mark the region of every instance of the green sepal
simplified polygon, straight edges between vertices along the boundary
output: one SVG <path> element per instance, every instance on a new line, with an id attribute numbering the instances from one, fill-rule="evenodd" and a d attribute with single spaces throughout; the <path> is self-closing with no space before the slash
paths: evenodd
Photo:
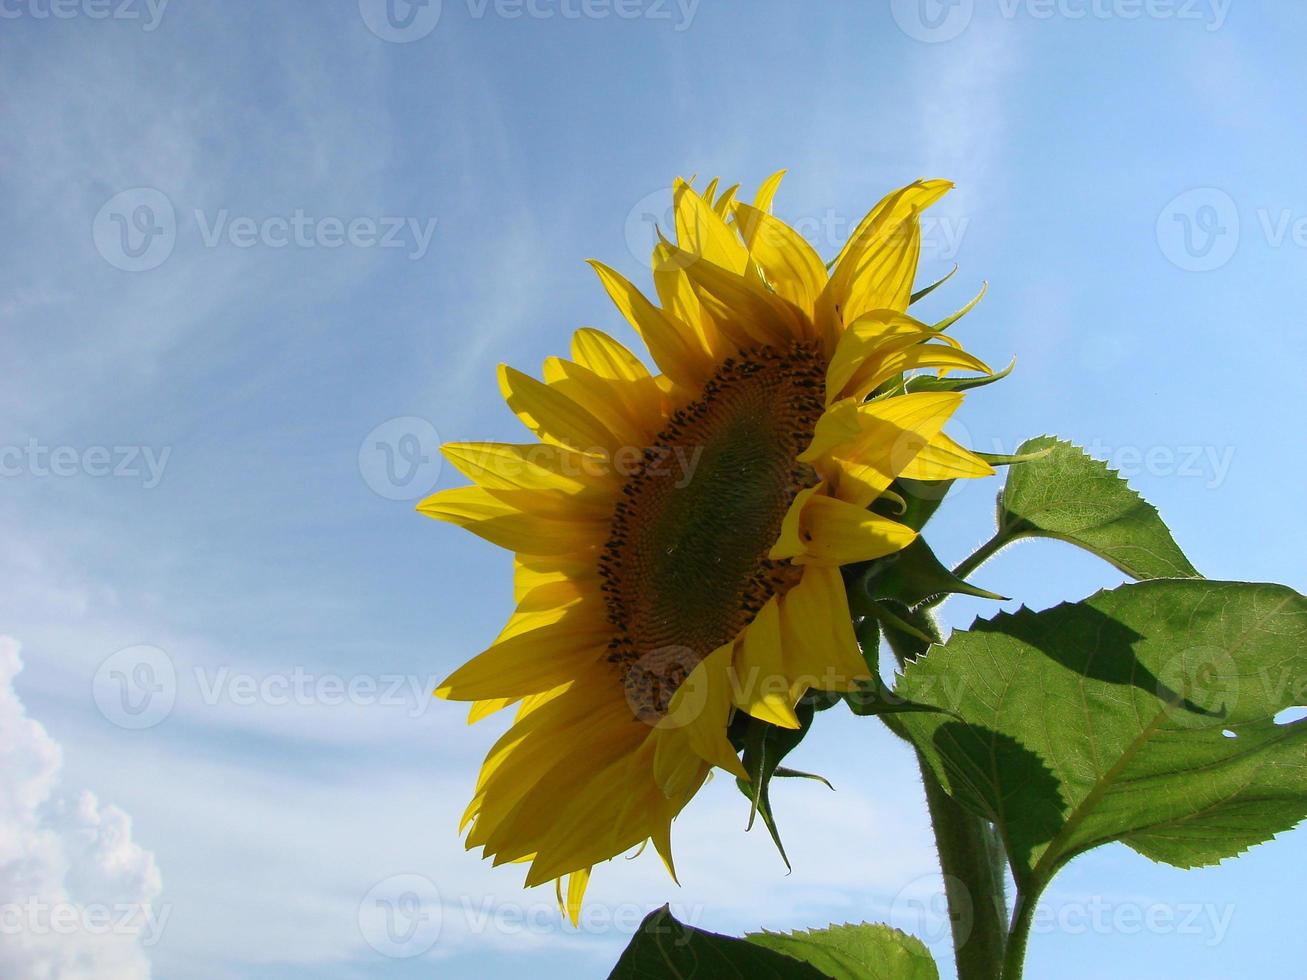
<path id="1" fill-rule="evenodd" d="M 732 724 L 732 740 L 742 752 L 742 763 L 750 778 L 748 782 L 736 778 L 737 787 L 750 801 L 750 813 L 746 829 L 751 829 L 760 815 L 787 869 L 792 868 L 783 845 L 770 803 L 769 785 L 782 759 L 803 740 L 810 728 L 816 709 L 816 700 L 805 695 L 794 709 L 800 724 L 799 729 L 789 729 L 774 725 L 743 713 L 738 713 Z"/>
<path id="2" fill-rule="evenodd" d="M 911 294 L 909 302 L 909 306 L 923 299 L 954 276 L 957 272 L 959 267 L 955 264 L 951 270 L 942 277 L 934 282 Z"/>
<path id="3" fill-rule="evenodd" d="M 912 376 L 906 380 L 904 387 L 905 391 L 913 393 L 920 392 L 961 392 L 986 386 L 1007 377 L 1015 368 L 1016 360 L 1014 357 L 1005 369 L 996 373 L 974 377 L 951 378 L 925 374 Z"/>
<path id="4" fill-rule="evenodd" d="M 857 585 L 866 591 L 871 598 L 877 600 L 891 599 L 912 607 L 934 597 L 949 593 L 966 595 L 1006 602 L 1005 597 L 970 584 L 955 575 L 939 561 L 924 538 L 919 537 L 902 550 L 869 563 Z"/>
<path id="5" fill-rule="evenodd" d="M 922 529 L 945 499 L 954 480 L 920 481 L 900 477 L 892 483 L 890 489 L 896 494 L 898 499 L 883 495 L 872 504 L 870 509 L 879 515 L 888 517 L 918 532 Z"/>
<path id="6" fill-rule="evenodd" d="M 993 454 L 973 450 L 974 454 L 993 466 L 1004 466 L 1036 461 L 1050 455 L 1053 451 L 1053 447 L 1049 446 L 1045 448 L 1024 453 L 1010 454 Z"/>
<path id="7" fill-rule="evenodd" d="M 829 780 L 818 774 L 810 773 L 785 767 L 778 766 L 773 773 L 773 778 L 799 778 L 811 780 L 819 782 L 826 786 L 830 790 L 834 791 L 834 787 Z"/>
<path id="8" fill-rule="evenodd" d="M 937 332 L 943 332 L 975 308 L 987 292 L 988 282 L 984 282 L 975 297 L 962 308 L 940 321 L 932 325 L 931 329 Z"/>

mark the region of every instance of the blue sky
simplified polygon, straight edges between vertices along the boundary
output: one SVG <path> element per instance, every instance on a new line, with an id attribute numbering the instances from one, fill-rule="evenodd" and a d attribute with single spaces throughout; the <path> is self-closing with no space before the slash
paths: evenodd
<path id="1" fill-rule="evenodd" d="M 776 207 L 828 255 L 883 192 L 919 176 L 950 177 L 959 187 L 931 213 L 922 277 L 962 266 L 936 310 L 955 308 L 987 279 L 990 294 L 959 329 L 970 349 L 1017 372 L 968 400 L 954 434 L 988 451 L 1053 431 L 1109 457 L 1161 511 L 1195 564 L 1208 576 L 1285 582 L 1303 591 L 1300 423 L 1307 380 L 1292 354 L 1307 310 L 1303 7 L 1238 0 L 896 0 L 880 3 L 445 0 L 422 8 L 341 2 L 166 4 L 4 0 L 0 7 L 0 215 L 0 349 L 9 368 L 0 389 L 0 631 L 22 646 L 9 710 L 42 763 L 25 787 L 39 804 L 0 816 L 41 841 L 55 894 L 115 905 L 149 900 L 169 917 L 149 949 L 107 952 L 103 976 L 180 978 L 484 976 L 529 968 L 540 978 L 605 975 L 634 916 L 667 900 L 694 923 L 727 931 L 885 918 L 937 941 L 944 934 L 931 906 L 938 879 L 911 757 L 876 726 L 830 711 L 794 760 L 829 776 L 838 795 L 806 782 L 777 788 L 775 804 L 796 870 L 789 876 L 726 779 L 714 782 L 677 822 L 679 890 L 650 855 L 600 869 L 590 899 L 610 916 L 574 933 L 552 915 L 552 897 L 462 851 L 455 825 L 496 721 L 474 728 L 422 692 L 492 637 L 510 607 L 505 554 L 412 512 L 412 496 L 457 480 L 418 460 L 437 439 L 520 439 L 492 381 L 500 360 L 532 371 L 582 324 L 626 333 L 583 260 L 595 256 L 644 282 L 650 227 L 676 174 L 720 175 L 751 188 L 777 167 L 791 168 Z M 1032 977 L 1275 976 L 1304 943 L 1283 870 L 1307 859 L 1307 836 L 1298 831 L 1225 867 L 1183 874 L 1114 847 L 1077 859 L 1046 896 L 1051 917 L 1032 939 Z M 999 557 L 976 580 L 1037 609 L 1120 581 L 1112 570 L 1061 545 L 1036 543 Z M 988 535 L 993 484 L 958 491 L 929 534 L 940 554 L 959 558 Z M 377 900 L 416 894 L 430 913 L 409 945 L 397 949 L 377 927 Z M 87 790 L 84 822 L 128 857 L 86 859 L 57 802 Z M 115 698 L 114 675 L 165 691 L 142 715 Z M 956 627 L 990 608 L 969 599 L 944 607 Z M 1134 929 L 1135 915 L 1160 906 L 1171 924 Z M 111 881 L 78 874 L 82 860 L 118 869 Z M 38 941 L 13 973 L 55 955 Z"/>

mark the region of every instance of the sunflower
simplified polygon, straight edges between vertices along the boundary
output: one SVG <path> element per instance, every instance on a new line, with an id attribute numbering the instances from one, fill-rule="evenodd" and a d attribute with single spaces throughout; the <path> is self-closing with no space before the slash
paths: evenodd
<path id="1" fill-rule="evenodd" d="M 921 180 L 888 195 L 863 219 L 829 267 L 797 232 L 770 213 L 783 171 L 766 180 L 749 206 L 713 182 L 702 192 L 679 180 L 673 190 L 675 241 L 661 237 L 652 255 L 656 305 L 610 266 L 591 262 L 608 294 L 648 348 L 656 374 L 616 339 L 589 327 L 574 333 L 570 359 L 548 358 L 541 381 L 502 365 L 498 384 L 509 406 L 539 443 L 449 443 L 443 453 L 475 485 L 436 493 L 417 508 L 515 552 L 515 611 L 494 643 L 440 684 L 438 697 L 472 702 L 470 722 L 516 704 L 514 721 L 488 754 L 460 829 L 496 863 L 528 861 L 527 886 L 553 881 L 574 923 L 592 866 L 651 840 L 675 880 L 670 824 L 716 767 L 747 780 L 727 729 L 737 711 L 781 727 L 799 728 L 794 706 L 807 691 L 849 692 L 871 677 L 853 633 L 841 567 L 893 554 L 913 542 L 916 531 L 870 509 L 896 479 L 945 480 L 990 475 L 992 467 L 941 431 L 963 398 L 951 390 L 909 391 L 903 381 L 918 369 L 992 371 L 941 331 L 907 314 L 920 250 L 920 213 L 953 186 L 942 180 Z"/>

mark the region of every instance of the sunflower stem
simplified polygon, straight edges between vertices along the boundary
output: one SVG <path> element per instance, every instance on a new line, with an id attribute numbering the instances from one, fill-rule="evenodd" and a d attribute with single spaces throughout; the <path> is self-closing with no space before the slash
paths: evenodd
<path id="1" fill-rule="evenodd" d="M 1022 980 L 1025 957 L 1035 909 L 1038 901 L 1038 893 L 1028 894 L 1019 890 L 1015 903 L 1012 926 L 1007 946 L 1001 980 Z"/>
<path id="2" fill-rule="evenodd" d="M 964 809 L 948 795 L 923 755 L 916 752 L 945 886 L 958 980 L 996 980 L 1004 974 L 1008 937 L 1006 892 L 1006 859 L 993 825 Z M 925 652 L 925 646 L 914 637 L 889 629 L 885 633 L 900 666 Z M 914 626 L 942 642 L 937 624 L 928 612 L 919 609 L 913 613 Z"/>
<path id="3" fill-rule="evenodd" d="M 964 579 L 1014 539 L 1006 529 L 1001 529 L 974 552 L 960 563 L 953 571 L 954 576 Z"/>

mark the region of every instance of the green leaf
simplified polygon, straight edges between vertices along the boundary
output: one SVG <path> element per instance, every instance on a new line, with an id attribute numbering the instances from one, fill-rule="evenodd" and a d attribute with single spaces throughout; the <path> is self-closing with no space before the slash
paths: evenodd
<path id="1" fill-rule="evenodd" d="M 882 924 L 844 924 L 820 930 L 797 932 L 787 934 L 767 932 L 749 934 L 746 938 L 750 941 L 807 962 L 835 980 L 938 980 L 938 971 L 931 955 L 920 939 Z"/>
<path id="2" fill-rule="evenodd" d="M 1135 579 L 1199 576 L 1179 548 L 1153 506 L 1144 501 L 1115 471 L 1071 444 L 1047 435 L 1024 442 L 1017 455 L 1051 448 L 1050 454 L 1012 468 L 998 502 L 999 534 L 1009 540 L 1031 536 L 1061 539 L 1098 555 Z"/>
<path id="3" fill-rule="evenodd" d="M 924 538 L 918 537 L 908 547 L 870 563 L 855 587 L 861 586 L 872 599 L 892 599 L 911 607 L 933 597 L 948 593 L 962 594 L 1003 601 L 1004 597 L 969 584 L 956 576 L 939 561 Z"/>
<path id="4" fill-rule="evenodd" d="M 1027 895 L 1036 894 L 1062 865 L 1082 851 L 1116 840 L 1153 859 L 1185 868 L 1216 863 L 1290 828 L 1307 814 L 1307 720 L 1277 725 L 1275 715 L 1302 699 L 1298 679 L 1307 676 L 1307 599 L 1284 586 L 1188 579 L 1136 583 L 1038 613 L 1025 610 L 976 623 L 906 667 L 897 692 L 957 715 L 917 713 L 897 718 L 953 797 L 998 827 L 1019 885 Z"/>
<path id="5" fill-rule="evenodd" d="M 667 980 L 671 978 L 691 980 L 825 980 L 826 976 L 812 965 L 753 942 L 695 929 L 679 923 L 665 906 L 646 917 L 611 973 L 610 980 Z"/>

